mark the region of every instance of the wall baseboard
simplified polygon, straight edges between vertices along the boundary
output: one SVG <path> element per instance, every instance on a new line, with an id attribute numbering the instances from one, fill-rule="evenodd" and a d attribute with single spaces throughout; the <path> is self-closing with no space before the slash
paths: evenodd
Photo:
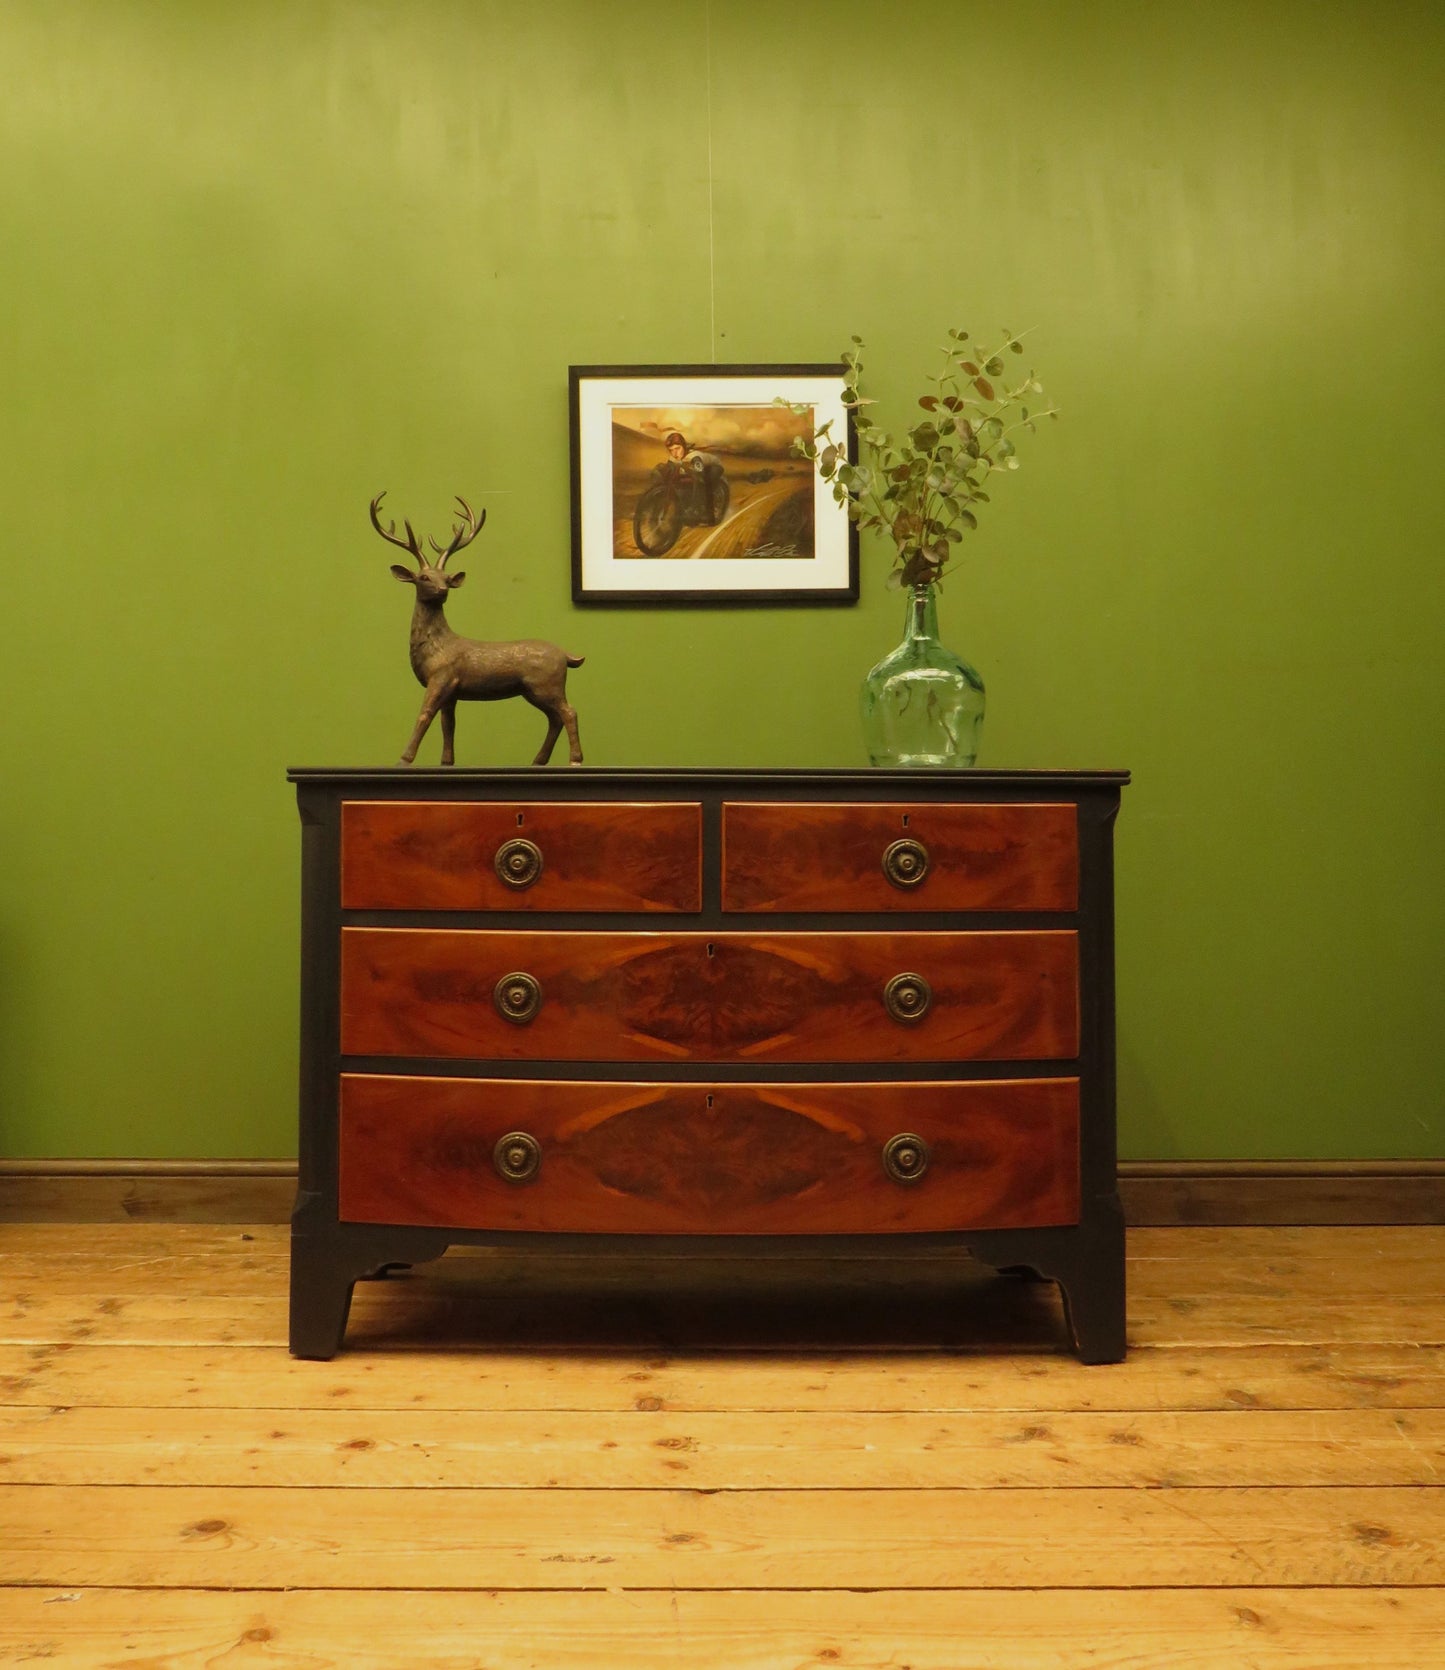
<path id="1" fill-rule="evenodd" d="M 1120 1164 L 1120 1190 L 1128 1222 L 1133 1226 L 1395 1224 L 1445 1224 L 1445 1161 L 1126 1162 Z M 0 1160 L 0 1223 L 35 1222 L 105 1223 L 123 1222 L 284 1223 L 289 1219 L 296 1185 L 295 1161 Z"/>
<path id="2" fill-rule="evenodd" d="M 1127 1221 L 1134 1226 L 1237 1225 L 1368 1225 L 1445 1223 L 1445 1160 L 1311 1161 L 1122 1162 L 1119 1168 L 1121 1193 Z"/>

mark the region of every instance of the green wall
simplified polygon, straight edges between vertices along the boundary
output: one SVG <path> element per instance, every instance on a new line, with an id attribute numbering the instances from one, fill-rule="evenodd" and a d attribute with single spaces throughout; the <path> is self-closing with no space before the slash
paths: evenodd
<path id="1" fill-rule="evenodd" d="M 1441 419 L 1445 25 L 1436 5 L 1393 3 L 1012 4 L 579 0 L 9 0 L 0 11 L 0 307 L 4 610 L 0 614 L 0 1151 L 15 1156 L 270 1156 L 293 1151 L 298 829 L 285 766 L 393 762 L 418 703 L 404 655 L 408 605 L 364 513 L 373 492 L 435 529 L 458 490 L 490 511 L 452 615 L 463 632 L 556 637 L 589 658 L 572 682 L 589 762 L 602 765 L 860 765 L 854 688 L 899 628 L 875 548 L 856 610 L 579 612 L 570 603 L 566 380 L 569 363 L 833 359 L 854 330 L 869 340 L 873 392 L 903 413 L 946 326 L 1033 328 L 1033 361 L 1066 418 L 1036 438 L 945 593 L 945 635 L 984 671 L 991 697 L 982 764 L 1132 767 L 1119 836 L 1121 1139 L 1127 1157 L 1403 1157 L 1441 1153 L 1442 1013 Z M 518 764 L 536 747 L 537 715 L 501 708 L 461 714 L 462 763 Z"/>

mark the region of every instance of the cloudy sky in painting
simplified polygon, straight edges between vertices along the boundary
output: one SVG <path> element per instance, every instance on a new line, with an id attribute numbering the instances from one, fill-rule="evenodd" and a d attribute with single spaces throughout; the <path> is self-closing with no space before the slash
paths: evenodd
<path id="1" fill-rule="evenodd" d="M 796 417 L 787 409 L 773 406 L 712 404 L 705 406 L 647 407 L 613 406 L 612 420 L 658 442 L 670 431 L 680 431 L 694 448 L 741 455 L 776 457 L 787 456 L 794 436 L 811 435 L 814 425 L 810 416 Z"/>

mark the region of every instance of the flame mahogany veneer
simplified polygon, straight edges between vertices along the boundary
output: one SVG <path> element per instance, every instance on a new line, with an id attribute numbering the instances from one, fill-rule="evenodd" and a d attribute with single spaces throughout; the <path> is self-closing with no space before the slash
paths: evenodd
<path id="1" fill-rule="evenodd" d="M 292 1238 L 291 1350 L 324 1359 L 339 1349 L 356 1279 L 438 1256 L 451 1243 L 541 1237 L 596 1248 L 701 1246 L 840 1249 L 887 1236 L 954 1246 L 1002 1269 L 1030 1270 L 1060 1283 L 1074 1349 L 1088 1362 L 1124 1355 L 1124 1236 L 1115 1178 L 1112 827 L 1127 774 L 1116 772 L 614 772 L 583 768 L 561 771 L 293 771 L 304 830 L 300 1184 Z"/>
<path id="2" fill-rule="evenodd" d="M 342 904 L 347 909 L 480 911 L 695 912 L 700 909 L 700 808 L 695 804 L 384 801 L 345 803 L 342 809 Z M 535 843 L 544 859 L 537 882 L 519 891 L 500 881 L 493 863 L 499 847 L 516 837 Z"/>
<path id="3" fill-rule="evenodd" d="M 342 1050 L 347 1054 L 448 1059 L 618 1061 L 879 1061 L 1072 1059 L 1078 1048 L 1077 935 L 1069 931 L 933 934 L 918 933 L 715 935 L 564 933 L 348 928 L 342 930 Z M 537 1018 L 519 1026 L 502 1017 L 492 999 L 497 980 L 517 969 L 535 976 L 544 992 Z M 885 1009 L 884 986 L 899 973 L 919 973 L 932 985 L 931 1005 L 920 1020 L 899 1022 Z"/>
<path id="4" fill-rule="evenodd" d="M 958 804 L 916 805 L 739 803 L 723 807 L 723 909 L 730 911 L 1073 911 L 1078 895 L 1078 850 L 1074 804 Z M 920 841 L 930 853 L 930 870 L 917 888 L 899 889 L 886 880 L 878 855 L 900 837 Z"/>
<path id="5" fill-rule="evenodd" d="M 917 1084 L 601 1084 L 348 1075 L 343 1078 L 341 1105 L 341 1208 L 347 1219 L 489 1229 L 639 1233 L 799 1234 L 950 1230 L 962 1223 L 1069 1224 L 1078 1214 L 1078 1083 L 1073 1079 Z M 929 1101 L 936 1186 L 899 1187 L 885 1175 L 877 1156 L 890 1135 L 912 1127 L 921 1097 Z M 522 1127 L 538 1137 L 544 1158 L 535 1181 L 521 1187 L 502 1181 L 491 1161 L 498 1137 Z"/>

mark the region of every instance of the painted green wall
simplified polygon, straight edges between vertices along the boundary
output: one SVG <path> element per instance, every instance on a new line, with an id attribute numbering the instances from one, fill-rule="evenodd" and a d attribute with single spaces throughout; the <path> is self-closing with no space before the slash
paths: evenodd
<path id="1" fill-rule="evenodd" d="M 1127 765 L 1137 774 L 1119 828 L 1121 1134 L 1128 1157 L 1403 1157 L 1441 1152 L 1442 1008 L 1441 419 L 1445 28 L 1436 5 L 1355 3 L 1013 4 L 579 0 L 10 0 L 0 11 L 0 310 L 4 608 L 0 615 L 0 1151 L 11 1155 L 270 1156 L 293 1150 L 298 830 L 284 766 L 392 762 L 418 700 L 404 657 L 408 605 L 364 516 L 373 491 L 434 528 L 459 490 L 490 511 L 453 616 L 464 632 L 554 636 L 589 657 L 573 684 L 589 762 L 634 765 L 856 765 L 855 682 L 898 632 L 876 550 L 856 610 L 579 612 L 569 603 L 566 378 L 568 363 L 832 359 L 855 330 L 870 342 L 873 390 L 902 413 L 947 325 L 1033 327 L 1034 363 L 1067 416 L 1032 445 L 945 596 L 945 634 L 983 669 L 991 692 L 984 765 Z M 535 747 L 536 715 L 499 709 L 462 713 L 462 763 L 517 763 Z"/>

